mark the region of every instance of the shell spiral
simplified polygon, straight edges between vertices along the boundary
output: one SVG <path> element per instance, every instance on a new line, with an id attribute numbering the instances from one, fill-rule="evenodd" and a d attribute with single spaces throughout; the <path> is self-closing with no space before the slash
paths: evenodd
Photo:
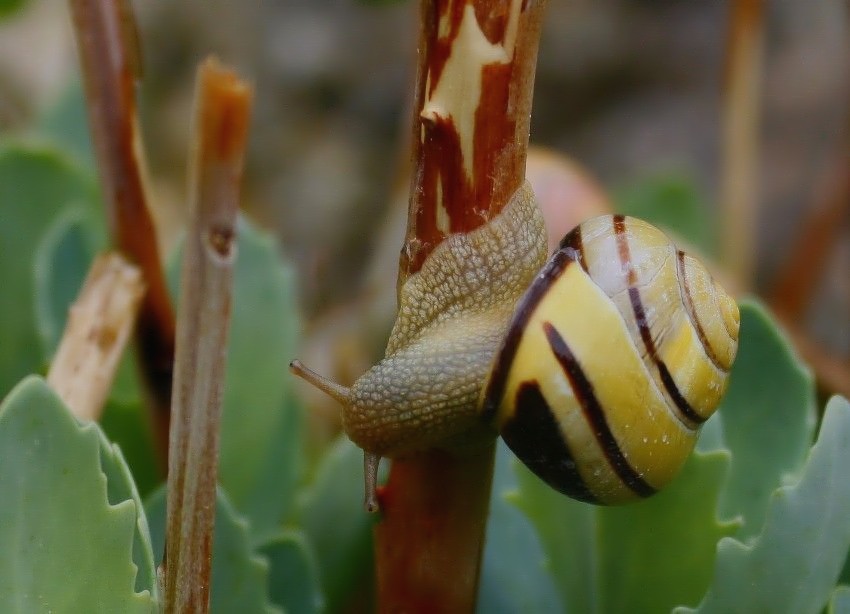
<path id="1" fill-rule="evenodd" d="M 601 504 L 617 503 L 651 495 L 674 478 L 692 449 L 700 427 L 715 411 L 726 388 L 729 371 L 737 349 L 739 318 L 737 306 L 699 261 L 681 251 L 660 231 L 642 220 L 621 216 L 603 216 L 587 221 L 568 234 L 520 300 L 482 392 L 481 406 L 484 418 L 494 421 L 511 450 L 533 471 L 559 491 L 578 499 Z"/>

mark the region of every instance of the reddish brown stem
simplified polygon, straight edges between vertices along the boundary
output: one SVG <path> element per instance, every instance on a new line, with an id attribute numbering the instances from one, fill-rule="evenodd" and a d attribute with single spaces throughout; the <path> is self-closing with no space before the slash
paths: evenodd
<path id="1" fill-rule="evenodd" d="M 422 0 L 421 16 L 420 55 L 413 126 L 414 164 L 407 234 L 402 254 L 400 279 L 417 271 L 428 254 L 450 233 L 471 231 L 497 214 L 524 179 L 534 75 L 544 1 L 526 0 L 497 1 L 493 0 Z"/>
<path id="2" fill-rule="evenodd" d="M 148 391 L 155 434 L 165 468 L 175 337 L 174 316 L 160 261 L 154 224 L 148 208 L 145 186 L 145 161 L 136 112 L 135 87 L 139 64 L 138 46 L 132 14 L 126 0 L 69 0 L 76 34 L 86 93 L 89 119 L 111 234 L 117 247 L 141 269 L 147 289 L 136 326 L 136 338 L 144 382 Z"/>
<path id="3" fill-rule="evenodd" d="M 493 445 L 489 445 L 463 452 L 434 450 L 417 457 L 393 462 L 389 481 L 380 494 L 381 508 L 384 512 L 384 519 L 377 527 L 378 590 L 380 611 L 431 612 L 447 611 L 468 612 L 473 609 L 476 595 L 493 466 Z"/>
<path id="4" fill-rule="evenodd" d="M 420 48 L 413 128 L 414 160 L 407 233 L 400 261 L 399 284 L 418 270 L 431 251 L 449 234 L 474 230 L 499 212 L 524 179 L 534 75 L 544 0 L 422 0 Z M 492 474 L 494 444 L 490 442 L 461 451 L 432 450 L 393 462 L 388 483 L 380 493 L 383 520 L 375 527 L 379 609 L 383 612 L 468 612 L 474 610 Z"/>
<path id="5" fill-rule="evenodd" d="M 805 216 L 791 248 L 786 251 L 788 255 L 770 293 L 770 303 L 779 315 L 793 321 L 798 320 L 804 313 L 814 292 L 821 281 L 829 258 L 843 232 L 846 232 L 847 222 L 850 218 L 850 146 L 845 146 L 840 155 L 835 158 L 825 173 L 809 211 Z"/>
<path id="6" fill-rule="evenodd" d="M 207 60 L 199 69 L 196 99 L 195 131 L 190 166 L 191 216 L 183 259 L 173 400 L 173 412 L 169 453 L 171 460 L 168 482 L 164 602 L 165 612 L 207 612 L 209 608 L 212 545 L 215 510 L 220 421 L 235 252 L 235 229 L 242 169 L 252 95 L 250 88 L 213 60 Z"/>
<path id="7" fill-rule="evenodd" d="M 769 294 L 769 301 L 777 315 L 787 328 L 797 348 L 806 361 L 812 366 L 820 386 L 829 394 L 837 393 L 850 396 L 850 364 L 844 357 L 833 355 L 826 349 L 806 335 L 802 321 L 811 302 L 811 298 L 821 283 L 831 256 L 843 233 L 847 231 L 847 223 L 850 218 L 850 146 L 845 142 L 839 154 L 832 159 L 817 187 L 810 210 L 806 213 L 784 263 Z"/>

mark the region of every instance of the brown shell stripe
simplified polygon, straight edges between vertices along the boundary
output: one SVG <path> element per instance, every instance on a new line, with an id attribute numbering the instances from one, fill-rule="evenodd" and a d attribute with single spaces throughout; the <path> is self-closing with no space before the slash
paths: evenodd
<path id="1" fill-rule="evenodd" d="M 544 322 L 543 327 L 550 346 L 572 388 L 574 394 L 581 407 L 585 418 L 594 434 L 599 445 L 614 471 L 623 483 L 640 497 L 647 497 L 655 493 L 656 489 L 649 485 L 628 462 L 609 426 L 604 411 L 595 395 L 592 384 L 587 378 L 569 347 L 555 327 L 549 322 Z"/>
<path id="2" fill-rule="evenodd" d="M 551 284 L 560 277 L 568 264 L 573 261 L 571 255 L 564 250 L 558 250 L 532 282 L 529 288 L 520 300 L 508 328 L 506 336 L 497 354 L 484 397 L 481 412 L 482 418 L 489 423 L 495 416 L 504 394 L 508 376 L 517 350 L 529 320 L 537 306 L 543 298 Z"/>
<path id="3" fill-rule="evenodd" d="M 636 276 L 632 267 L 628 239 L 625 233 L 625 218 L 621 215 L 614 215 L 613 223 L 621 264 L 628 271 L 629 297 L 641 338 L 653 362 L 657 367 L 663 385 L 678 409 L 687 419 L 696 424 L 704 423 L 706 419 L 698 414 L 680 392 L 668 368 L 658 355 L 645 313 L 639 290 L 635 285 L 636 281 Z"/>
<path id="4" fill-rule="evenodd" d="M 579 225 L 565 235 L 561 241 L 559 246 L 561 250 L 573 250 L 569 257 L 579 263 L 582 268 L 587 271 L 586 259 L 585 259 L 581 226 Z"/>
<path id="5" fill-rule="evenodd" d="M 555 488 L 565 494 L 590 503 L 596 503 L 597 499 L 581 477 L 572 454 L 549 405 L 541 391 L 537 381 L 528 381 L 521 384 L 516 395 L 516 406 L 521 409 L 521 414 L 517 414 L 503 425 L 501 435 L 516 455 L 521 458 L 531 470 Z"/>
<path id="6" fill-rule="evenodd" d="M 690 320 L 698 336 L 706 354 L 712 363 L 723 373 L 728 373 L 728 369 L 722 365 L 713 348 L 709 342 L 699 319 L 695 306 L 686 274 L 686 270 L 684 260 L 685 254 L 682 250 L 677 250 L 677 263 L 680 280 L 681 279 L 686 309 Z"/>

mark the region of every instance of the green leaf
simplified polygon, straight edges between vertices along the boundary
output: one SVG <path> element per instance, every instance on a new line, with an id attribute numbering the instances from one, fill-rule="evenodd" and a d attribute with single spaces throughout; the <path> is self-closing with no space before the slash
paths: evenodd
<path id="1" fill-rule="evenodd" d="M 81 81 L 77 79 L 73 79 L 54 105 L 47 110 L 39 120 L 36 127 L 37 132 L 42 136 L 61 147 L 87 168 L 94 172 L 96 165 L 90 131 L 87 104 Z"/>
<path id="2" fill-rule="evenodd" d="M 828 610 L 829 614 L 850 614 L 850 586 L 843 585 L 839 586 L 833 591 Z"/>
<path id="3" fill-rule="evenodd" d="M 478 597 L 477 611 L 484 613 L 543 612 L 558 612 L 564 609 L 551 576 L 545 568 L 545 556 L 539 539 L 528 519 L 517 507 L 517 479 L 512 467 L 513 458 L 507 446 L 501 440 L 498 445 L 490 504 L 490 509 Z"/>
<path id="4" fill-rule="evenodd" d="M 717 504 L 729 465 L 729 453 L 722 451 L 707 453 L 695 452 L 688 460 L 680 476 L 662 492 L 645 501 L 630 505 L 598 509 L 598 555 L 601 570 L 599 603 L 603 612 L 652 612 L 667 611 L 678 603 L 698 600 L 711 580 L 716 542 L 722 537 L 733 534 L 739 526 L 739 522 L 722 522 L 717 519 Z"/>
<path id="5" fill-rule="evenodd" d="M 30 376 L 17 386 L 0 406 L 0 596 L 0 611 L 14 613 L 43 612 L 152 612 L 156 609 L 154 576 L 143 513 L 121 454 L 108 445 L 94 422 L 81 427 L 42 379 Z M 145 591 L 135 591 L 140 582 Z"/>
<path id="6" fill-rule="evenodd" d="M 706 254 L 714 254 L 715 236 L 712 218 L 698 195 L 694 182 L 682 173 L 668 172 L 659 172 L 642 179 L 628 186 L 616 190 L 614 194 L 615 208 L 621 213 L 641 218 L 655 225 L 669 230 Z"/>
<path id="7" fill-rule="evenodd" d="M 0 398 L 19 380 L 42 367 L 41 343 L 36 332 L 33 271 L 36 246 L 61 209 L 69 205 L 78 205 L 86 214 L 94 215 L 94 204 L 97 200 L 95 186 L 90 176 L 71 165 L 54 150 L 14 144 L 0 148 L 0 262 L 0 278 L 3 282 L 4 290 L 0 295 Z"/>
<path id="8" fill-rule="evenodd" d="M 269 565 L 265 558 L 256 554 L 251 546 L 251 531 L 248 521 L 238 514 L 229 501 L 223 489 L 219 488 L 217 492 L 215 524 L 213 542 L 213 565 L 211 583 L 210 610 L 213 614 L 281 612 L 268 601 L 268 586 Z M 160 564 L 163 555 L 166 518 L 166 490 L 164 486 L 148 498 L 145 504 L 150 527 L 153 550 Z"/>
<path id="9" fill-rule="evenodd" d="M 238 254 L 234 276 L 233 302 L 221 427 L 220 482 L 237 508 L 250 519 L 256 543 L 277 534 L 283 519 L 291 513 L 295 489 L 300 473 L 302 415 L 291 389 L 292 379 L 288 372 L 289 361 L 294 357 L 298 326 L 293 271 L 282 261 L 276 242 L 243 220 L 239 225 Z M 169 275 L 173 285 L 180 278 L 176 259 Z"/>
<path id="10" fill-rule="evenodd" d="M 546 567 L 551 574 L 560 593 L 566 612 L 589 613 L 599 612 L 598 583 L 599 570 L 594 565 L 597 543 L 597 508 L 569 499 L 543 482 L 522 464 L 515 462 L 519 492 L 516 504 L 526 515 L 535 527 L 547 558 Z"/>
<path id="11" fill-rule="evenodd" d="M 806 457 L 815 424 L 815 390 L 811 374 L 796 358 L 788 342 L 761 306 L 753 302 L 741 302 L 740 344 L 727 392 L 719 412 L 722 418 L 724 440 L 732 454 L 729 482 L 721 498 L 720 513 L 726 516 L 741 515 L 745 523 L 738 535 L 742 539 L 756 534 L 763 524 L 770 496 L 785 474 L 799 471 Z"/>
<path id="12" fill-rule="evenodd" d="M 97 429 L 101 447 L 100 451 L 101 467 L 107 480 L 107 496 L 110 504 L 115 505 L 127 500 L 132 500 L 138 513 L 133 543 L 133 560 L 139 572 L 136 579 L 136 590 L 140 592 L 148 588 L 157 599 L 157 581 L 150 532 L 141 498 L 132 474 L 119 446 L 112 444 L 101 430 Z"/>
<path id="13" fill-rule="evenodd" d="M 321 591 L 315 555 L 302 531 L 288 530 L 260 546 L 259 551 L 268 558 L 270 568 L 269 583 L 271 600 L 290 614 L 312 614 L 324 611 L 324 601 Z"/>
<path id="14" fill-rule="evenodd" d="M 715 545 L 719 538 L 733 533 L 738 524 L 717 521 L 715 510 L 729 463 L 729 455 L 722 450 L 709 453 L 694 453 L 679 476 L 665 490 L 645 501 L 626 506 L 596 507 L 569 499 L 550 488 L 523 466 L 517 463 L 520 491 L 518 504 L 536 526 L 549 559 L 550 568 L 568 612 L 657 612 L 668 610 L 685 599 L 698 600 L 711 580 Z"/>
<path id="15" fill-rule="evenodd" d="M 373 587 L 373 557 L 371 527 L 376 518 L 363 510 L 364 483 L 363 468 L 363 452 L 342 435 L 322 458 L 314 481 L 304 493 L 298 523 L 303 529 L 315 552 L 328 611 L 337 612 L 348 602 L 352 594 L 363 592 L 364 587 Z"/>
<path id="16" fill-rule="evenodd" d="M 847 478 L 847 468 L 850 464 L 850 403 L 837 396 L 828 403 L 818 439 L 808 458 L 801 478 L 795 485 L 782 487 L 773 492 L 762 532 L 746 544 L 732 538 L 725 538 L 719 542 L 713 583 L 696 611 L 733 613 L 766 612 L 817 613 L 827 604 L 850 545 L 850 482 Z M 692 611 L 681 607 L 678 612 Z"/>
<path id="17" fill-rule="evenodd" d="M 58 215 L 38 244 L 35 257 L 34 286 L 37 327 L 43 351 L 43 362 L 50 362 L 64 332 L 70 308 L 78 296 L 94 258 L 97 242 L 91 216 L 79 208 L 71 207 Z M 140 393 L 136 372 L 131 355 L 127 352 L 121 361 L 110 394 L 110 400 L 125 405 L 138 404 Z"/>
<path id="18" fill-rule="evenodd" d="M 19 11 L 26 4 L 27 0 L 0 0 L 0 19 L 8 17 Z"/>
<path id="19" fill-rule="evenodd" d="M 146 498 L 159 484 L 158 460 L 156 457 L 150 423 L 140 400 L 125 402 L 115 399 L 113 394 L 107 401 L 103 414 L 100 419 L 100 424 L 107 437 L 121 448 L 141 496 Z"/>
<path id="20" fill-rule="evenodd" d="M 50 360 L 58 347 L 67 321 L 69 310 L 81 289 L 94 255 L 93 239 L 89 230 L 85 213 L 78 208 L 71 207 L 59 214 L 41 238 L 35 251 L 34 293 L 37 327 L 45 360 Z"/>

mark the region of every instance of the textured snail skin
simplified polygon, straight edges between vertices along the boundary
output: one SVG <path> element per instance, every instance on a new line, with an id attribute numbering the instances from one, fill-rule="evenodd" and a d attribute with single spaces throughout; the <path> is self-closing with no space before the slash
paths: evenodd
<path id="1" fill-rule="evenodd" d="M 495 420 L 504 439 L 522 461 L 553 487 L 573 497 L 595 503 L 617 503 L 651 495 L 669 482 L 679 471 L 695 443 L 700 425 L 714 412 L 722 396 L 737 347 L 739 318 L 736 304 L 714 281 L 699 261 L 677 250 L 665 235 L 646 222 L 621 216 L 603 216 L 587 221 L 565 237 L 561 245 L 521 299 L 492 366 L 481 400 L 484 419 Z"/>
<path id="2" fill-rule="evenodd" d="M 465 432 L 483 427 L 479 415 L 479 400 L 494 354 L 502 339 L 517 302 L 542 266 L 546 257 L 546 237 L 543 220 L 530 187 L 526 182 L 513 196 L 500 214 L 472 233 L 451 235 L 432 252 L 419 271 L 405 282 L 399 295 L 399 314 L 388 344 L 386 357 L 355 382 L 343 413 L 344 428 L 349 437 L 366 452 L 391 457 L 442 444 Z"/>

